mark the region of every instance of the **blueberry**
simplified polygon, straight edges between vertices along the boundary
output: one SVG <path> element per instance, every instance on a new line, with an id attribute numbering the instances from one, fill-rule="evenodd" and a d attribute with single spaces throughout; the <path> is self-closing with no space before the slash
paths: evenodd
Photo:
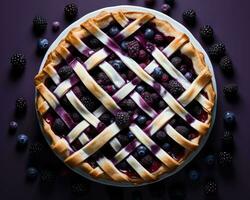
<path id="1" fill-rule="evenodd" d="M 152 74 L 154 78 L 158 79 L 162 79 L 161 78 L 163 74 L 163 70 L 159 67 L 156 67 L 153 72 Z"/>
<path id="2" fill-rule="evenodd" d="M 135 138 L 135 136 L 134 135 L 130 130 L 127 135 L 130 141 L 131 140 Z"/>
<path id="3" fill-rule="evenodd" d="M 38 51 L 40 52 L 44 52 L 48 49 L 49 45 L 49 41 L 48 40 L 44 38 L 45 39 L 39 39 L 37 45 Z"/>
<path id="4" fill-rule="evenodd" d="M 128 45 L 127 41 L 122 41 L 121 44 L 122 49 L 126 51 L 128 50 Z"/>
<path id="5" fill-rule="evenodd" d="M 171 60 L 171 63 L 176 67 L 177 67 L 181 66 L 182 60 L 181 58 L 176 56 L 177 57 L 173 57 Z"/>
<path id="6" fill-rule="evenodd" d="M 189 176 L 190 180 L 195 181 L 197 181 L 199 179 L 200 175 L 198 171 L 196 170 L 192 170 L 189 172 Z"/>
<path id="7" fill-rule="evenodd" d="M 165 137 L 167 136 L 165 132 L 163 131 L 158 131 L 156 134 L 156 138 L 161 141 L 167 138 Z"/>
<path id="8" fill-rule="evenodd" d="M 140 157 L 144 157 L 145 156 L 147 152 L 147 148 L 144 146 L 140 146 L 137 148 L 137 152 Z"/>
<path id="9" fill-rule="evenodd" d="M 211 155 L 207 155 L 205 158 L 205 163 L 209 166 L 213 166 L 215 164 L 215 160 L 216 160 L 214 155 L 210 154 Z"/>
<path id="10" fill-rule="evenodd" d="M 60 29 L 60 22 L 56 21 L 55 20 L 52 24 L 52 29 L 55 33 L 56 32 Z"/>
<path id="11" fill-rule="evenodd" d="M 28 142 L 29 139 L 27 135 L 23 134 L 19 134 L 21 135 L 18 135 L 17 139 L 17 143 L 18 147 L 19 147 L 23 148 L 27 146 Z"/>
<path id="12" fill-rule="evenodd" d="M 118 34 L 120 30 L 119 29 L 117 26 L 112 26 L 109 30 L 109 34 L 110 36 L 114 36 Z"/>
<path id="13" fill-rule="evenodd" d="M 190 72 L 186 72 L 185 74 L 185 78 L 191 82 L 193 81 L 193 74 Z"/>
<path id="14" fill-rule="evenodd" d="M 120 71 L 124 70 L 126 66 L 124 64 L 121 60 L 115 59 L 117 60 L 113 60 L 111 63 L 111 64 L 116 70 Z"/>
<path id="15" fill-rule="evenodd" d="M 147 28 L 144 33 L 145 38 L 149 40 L 153 39 L 153 38 L 155 34 L 154 30 L 153 30 L 149 28 Z"/>
<path id="16" fill-rule="evenodd" d="M 38 170 L 37 169 L 33 167 L 29 167 L 26 172 L 26 176 L 28 180 L 33 181 L 37 178 L 38 174 Z"/>
<path id="17" fill-rule="evenodd" d="M 225 111 L 224 118 L 224 122 L 226 126 L 233 126 L 234 125 L 236 121 L 235 114 L 233 112 L 227 111 L 226 113 Z"/>
<path id="18" fill-rule="evenodd" d="M 164 143 L 162 147 L 165 151 L 169 151 L 171 146 L 169 143 Z"/>
<path id="19" fill-rule="evenodd" d="M 9 124 L 9 131 L 12 133 L 16 132 L 16 131 L 18 127 L 18 123 L 14 121 L 11 121 Z"/>
<path id="20" fill-rule="evenodd" d="M 142 115 L 139 115 L 136 120 L 139 125 L 144 125 L 145 124 L 147 120 L 146 116 Z"/>
<path id="21" fill-rule="evenodd" d="M 136 89 L 136 91 L 139 93 L 141 93 L 145 91 L 145 87 L 140 85 L 141 86 L 137 86 Z"/>

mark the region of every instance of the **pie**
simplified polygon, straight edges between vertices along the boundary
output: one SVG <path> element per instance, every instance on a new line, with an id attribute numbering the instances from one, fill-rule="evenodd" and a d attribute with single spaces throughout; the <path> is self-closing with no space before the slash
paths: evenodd
<path id="1" fill-rule="evenodd" d="M 110 12 L 102 12 L 97 16 L 81 23 L 79 27 L 73 28 L 68 34 L 48 56 L 43 68 L 35 77 L 35 84 L 37 91 L 36 106 L 43 131 L 53 151 L 63 159 L 65 164 L 82 174 L 86 174 L 100 180 L 107 180 L 117 183 L 141 184 L 155 181 L 163 176 L 179 168 L 190 155 L 197 150 L 202 138 L 210 130 L 213 109 L 216 95 L 212 82 L 212 74 L 205 62 L 203 53 L 196 49 L 190 41 L 187 35 L 176 30 L 169 22 L 158 19 L 152 13 L 125 11 L 118 10 Z"/>

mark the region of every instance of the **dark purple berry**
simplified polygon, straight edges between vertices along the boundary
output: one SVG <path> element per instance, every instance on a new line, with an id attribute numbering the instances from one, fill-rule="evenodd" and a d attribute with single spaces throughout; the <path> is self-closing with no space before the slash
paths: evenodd
<path id="1" fill-rule="evenodd" d="M 139 52 L 138 59 L 142 62 L 146 61 L 148 58 L 148 54 L 147 56 L 146 50 L 145 52 L 142 48 Z"/>
<path id="2" fill-rule="evenodd" d="M 232 153 L 226 152 L 219 152 L 217 159 L 219 166 L 224 167 L 228 167 L 232 165 L 233 158 L 231 154 Z"/>
<path id="3" fill-rule="evenodd" d="M 10 133 L 15 133 L 18 127 L 18 123 L 15 121 L 11 121 L 9 124 L 9 129 Z"/>
<path id="4" fill-rule="evenodd" d="M 231 58 L 229 56 L 225 56 L 223 57 L 222 57 L 219 64 L 220 64 L 220 67 L 223 73 L 227 75 L 232 75 L 234 71 L 233 68 L 233 64 Z"/>
<path id="5" fill-rule="evenodd" d="M 183 11 L 183 19 L 185 23 L 191 26 L 193 26 L 196 22 L 196 12 L 192 9 L 188 10 L 187 9 L 184 13 Z"/>
<path id="6" fill-rule="evenodd" d="M 81 101 L 84 105 L 89 111 L 93 111 L 97 108 L 96 103 L 96 102 L 92 97 L 85 95 L 87 96 L 83 96 L 81 99 Z"/>
<path id="7" fill-rule="evenodd" d="M 188 81 L 192 82 L 194 79 L 193 74 L 191 72 L 187 72 L 185 73 L 185 77 Z"/>
<path id="8" fill-rule="evenodd" d="M 135 59 L 139 56 L 140 46 L 139 42 L 135 40 L 128 42 L 128 53 L 129 57 L 133 58 L 134 59 Z"/>
<path id="9" fill-rule="evenodd" d="M 171 8 L 169 4 L 164 4 L 161 6 L 161 10 L 164 14 L 168 14 L 170 12 Z"/>
<path id="10" fill-rule="evenodd" d="M 55 33 L 56 32 L 60 30 L 60 22 L 56 21 L 55 20 L 52 24 L 52 29 Z"/>
<path id="11" fill-rule="evenodd" d="M 208 52 L 210 56 L 213 60 L 218 61 L 224 56 L 226 52 L 225 45 L 222 43 L 215 43 L 217 44 L 213 44 L 209 49 Z"/>
<path id="12" fill-rule="evenodd" d="M 177 57 L 173 57 L 171 60 L 171 63 L 177 68 L 181 66 L 182 60 L 181 58 L 176 56 Z"/>
<path id="13" fill-rule="evenodd" d="M 104 124 L 109 125 L 112 118 L 110 114 L 108 113 L 103 113 L 105 114 L 101 115 L 99 119 L 104 123 Z"/>
<path id="14" fill-rule="evenodd" d="M 237 98 L 238 96 L 238 85 L 234 84 L 229 84 L 225 86 L 224 85 L 223 92 L 226 98 L 231 99 Z"/>
<path id="15" fill-rule="evenodd" d="M 156 134 L 156 138 L 160 141 L 164 141 L 167 137 L 166 133 L 163 131 L 158 131 Z"/>
<path id="16" fill-rule="evenodd" d="M 168 91 L 175 97 L 177 97 L 183 93 L 184 92 L 184 88 L 182 86 L 178 81 L 174 80 L 170 80 L 167 87 Z"/>
<path id="17" fill-rule="evenodd" d="M 33 29 L 36 34 L 41 34 L 45 32 L 47 28 L 47 24 L 48 24 L 45 18 L 41 16 L 35 16 L 33 20 Z"/>
<path id="18" fill-rule="evenodd" d="M 58 134 L 60 136 L 64 135 L 66 133 L 67 129 L 66 125 L 65 124 L 62 120 L 61 118 L 57 118 L 54 122 L 52 126 L 52 128 L 56 134 Z"/>
<path id="19" fill-rule="evenodd" d="M 24 114 L 26 112 L 27 108 L 27 103 L 26 99 L 22 98 L 24 97 L 19 97 L 16 101 L 16 112 L 19 114 Z"/>
<path id="20" fill-rule="evenodd" d="M 128 112 L 118 111 L 115 115 L 115 120 L 117 125 L 122 128 L 127 128 L 130 124 L 130 116 Z"/>
<path id="21" fill-rule="evenodd" d="M 78 14 L 78 8 L 76 4 L 72 3 L 67 5 L 66 5 L 64 9 L 64 12 L 66 19 L 71 20 L 69 21 L 76 19 Z"/>
<path id="22" fill-rule="evenodd" d="M 206 184 L 205 184 L 203 189 L 205 194 L 208 195 L 215 195 L 217 192 L 217 185 L 214 181 L 210 180 L 211 181 L 206 182 Z"/>
<path id="23" fill-rule="evenodd" d="M 166 108 L 166 105 L 165 101 L 161 100 L 160 100 L 158 104 L 159 109 L 163 109 Z"/>
<path id="24" fill-rule="evenodd" d="M 182 136 L 187 137 L 190 131 L 186 126 L 178 126 L 175 128 L 177 132 L 181 134 Z"/>
<path id="25" fill-rule="evenodd" d="M 185 65 L 181 65 L 179 69 L 179 70 L 182 74 L 186 74 L 187 72 L 187 66 Z"/>
<path id="26" fill-rule="evenodd" d="M 142 165 L 146 167 L 147 168 L 148 168 L 152 165 L 154 161 L 152 156 L 148 154 L 149 155 L 144 156 L 141 160 Z"/>
<path id="27" fill-rule="evenodd" d="M 137 107 L 136 106 L 135 102 L 131 99 L 126 99 L 121 102 L 121 106 L 126 110 L 133 110 Z"/>
<path id="28" fill-rule="evenodd" d="M 202 38 L 204 42 L 209 43 L 213 42 L 214 40 L 214 32 L 211 26 L 207 25 L 206 25 L 202 27 L 201 26 L 200 32 L 201 38 Z"/>
<path id="29" fill-rule="evenodd" d="M 69 78 L 70 75 L 74 72 L 73 68 L 67 65 L 66 65 L 62 67 L 58 70 L 58 72 L 59 76 L 64 80 L 68 78 Z"/>
<path id="30" fill-rule="evenodd" d="M 20 53 L 15 53 L 17 54 L 13 54 L 10 59 L 10 61 L 12 68 L 13 72 L 15 72 L 17 74 L 22 73 L 24 71 L 26 63 L 26 59 L 24 55 Z"/>
<path id="31" fill-rule="evenodd" d="M 148 92 L 143 92 L 142 95 L 143 100 L 144 99 L 147 104 L 152 105 L 153 104 L 153 100 L 151 94 Z"/>

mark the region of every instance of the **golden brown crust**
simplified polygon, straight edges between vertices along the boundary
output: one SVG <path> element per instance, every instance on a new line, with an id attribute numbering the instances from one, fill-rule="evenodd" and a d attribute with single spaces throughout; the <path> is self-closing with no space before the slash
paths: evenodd
<path id="1" fill-rule="evenodd" d="M 156 24 L 157 29 L 164 34 L 165 32 L 168 36 L 172 36 L 176 38 L 169 46 L 165 53 L 168 55 L 174 53 L 175 49 L 180 49 L 181 52 L 186 55 L 192 60 L 196 73 L 198 74 L 202 73 L 204 69 L 206 69 L 205 76 L 210 78 L 211 74 L 205 62 L 203 53 L 197 50 L 189 41 L 188 36 L 176 30 L 170 23 L 154 18 L 154 16 L 148 13 L 138 12 L 126 12 L 118 11 L 113 13 L 103 12 L 94 18 L 82 23 L 80 27 L 73 28 L 69 33 L 48 56 L 43 68 L 35 78 L 35 85 L 38 90 L 45 81 L 47 77 L 53 73 L 53 67 L 57 65 L 62 59 L 66 59 L 70 53 L 67 49 L 72 43 L 75 46 L 80 46 L 82 42 L 81 39 L 89 36 L 91 34 L 86 29 L 91 30 L 94 32 L 106 27 L 115 19 L 121 23 L 124 27 L 129 20 L 135 20 L 144 17 L 141 21 L 152 19 L 152 22 Z M 151 174 L 147 174 L 141 178 L 131 178 L 120 172 L 111 164 L 105 158 L 100 164 L 101 167 L 94 168 L 86 162 L 82 162 L 82 158 L 78 151 L 71 155 L 71 148 L 66 139 L 61 138 L 54 133 L 48 123 L 43 118 L 43 116 L 49 108 L 47 101 L 46 101 L 39 92 L 36 98 L 36 108 L 38 112 L 43 131 L 50 144 L 51 148 L 64 160 L 66 164 L 85 172 L 96 178 L 109 179 L 120 182 L 130 182 L 135 184 L 139 184 L 148 181 L 152 181 L 159 177 L 163 174 L 168 173 L 174 170 L 174 168 L 171 169 L 163 165 L 156 171 Z M 215 100 L 215 93 L 211 81 L 210 81 L 204 89 L 208 97 L 207 101 L 204 103 L 208 112 L 208 119 L 200 128 L 200 136 L 190 141 L 184 138 L 174 131 L 170 134 L 174 138 L 183 146 L 185 146 L 188 150 L 181 160 L 178 161 L 180 165 L 188 156 L 198 146 L 203 134 L 205 135 L 211 124 L 211 112 L 214 106 Z M 180 106 L 172 105 L 181 112 L 183 111 Z M 133 163 L 134 159 L 131 159 L 131 163 Z M 203 79 L 199 81 L 203 82 Z M 192 91 L 190 91 L 191 96 Z"/>

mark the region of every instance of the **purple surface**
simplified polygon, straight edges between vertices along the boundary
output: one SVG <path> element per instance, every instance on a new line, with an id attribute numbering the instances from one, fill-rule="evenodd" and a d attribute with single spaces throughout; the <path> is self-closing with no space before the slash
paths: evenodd
<path id="1" fill-rule="evenodd" d="M 210 138 L 205 148 L 192 164 L 199 163 L 202 175 L 201 180 L 198 184 L 190 184 L 186 176 L 187 168 L 183 170 L 175 176 L 158 184 L 135 189 L 122 189 L 112 188 L 91 182 L 90 192 L 84 197 L 90 199 L 98 199 L 97 195 L 104 199 L 123 199 L 130 199 L 133 191 L 139 191 L 145 199 L 168 199 L 168 190 L 173 183 L 178 183 L 185 186 L 186 194 L 186 199 L 204 199 L 200 184 L 208 177 L 214 177 L 218 183 L 219 193 L 217 199 L 250 199 L 249 167 L 250 169 L 249 148 L 250 139 L 249 130 L 249 103 L 250 99 L 249 86 L 249 48 L 250 44 L 249 37 L 250 28 L 249 23 L 249 1 L 244 0 L 240 3 L 232 0 L 179 0 L 171 13 L 172 17 L 180 21 L 182 11 L 189 8 L 194 8 L 198 15 L 198 25 L 191 30 L 198 39 L 198 27 L 203 24 L 211 24 L 214 28 L 217 38 L 226 44 L 228 53 L 232 58 L 235 65 L 236 73 L 234 79 L 226 79 L 215 64 L 214 68 L 218 87 L 218 110 L 216 122 Z M 42 190 L 38 182 L 29 185 L 25 180 L 25 170 L 27 166 L 27 152 L 17 152 L 15 148 L 16 136 L 8 134 L 8 121 L 15 119 L 14 108 L 15 99 L 19 96 L 24 96 L 28 101 L 28 111 L 24 119 L 16 119 L 19 123 L 18 133 L 27 133 L 32 139 L 40 134 L 34 110 L 34 94 L 33 77 L 37 72 L 42 58 L 36 56 L 35 52 L 37 39 L 31 32 L 31 23 L 34 15 L 43 15 L 48 19 L 49 25 L 45 35 L 51 42 L 59 35 L 51 31 L 51 25 L 53 21 L 61 21 L 61 31 L 68 25 L 63 19 L 63 7 L 69 1 L 61 0 L 48 0 L 38 1 L 28 0 L 24 1 L 10 0 L 1 0 L 1 8 L 1 55 L 0 82 L 1 105 L 0 124 L 1 128 L 0 141 L 1 160 L 0 171 L 0 191 L 1 199 L 67 199 L 71 198 L 70 183 L 65 177 L 60 177 L 55 186 L 46 191 Z M 215 152 L 221 149 L 220 139 L 223 133 L 222 115 L 225 110 L 233 110 L 237 115 L 238 126 L 235 132 L 234 168 L 226 176 L 218 170 L 204 167 L 201 161 L 203 155 L 212 148 Z M 132 2 L 137 5 L 144 5 L 142 0 L 129 1 L 125 0 L 102 0 L 84 1 L 78 0 L 80 17 L 89 12 L 105 6 L 128 4 Z M 14 81 L 10 76 L 9 56 L 16 51 L 24 52 L 28 60 L 26 71 L 20 79 Z M 240 88 L 240 99 L 238 103 L 228 103 L 221 94 L 223 85 L 234 81 L 238 83 Z M 158 9 L 162 1 L 158 1 Z M 52 159 L 58 159 L 52 155 Z"/>

